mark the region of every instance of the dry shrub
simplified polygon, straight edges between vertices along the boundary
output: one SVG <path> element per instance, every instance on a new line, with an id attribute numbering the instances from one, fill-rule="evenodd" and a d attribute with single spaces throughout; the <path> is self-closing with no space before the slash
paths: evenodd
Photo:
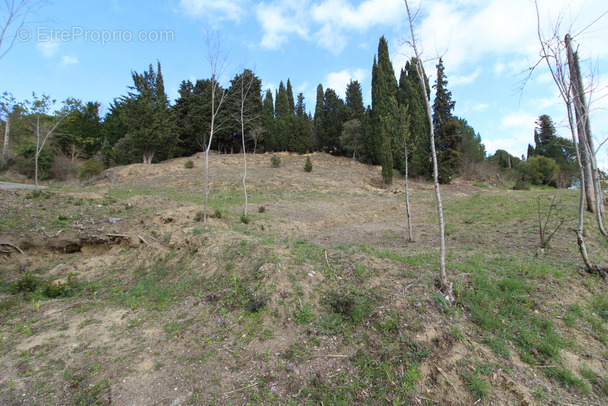
<path id="1" fill-rule="evenodd" d="M 58 180 L 66 180 L 69 175 L 74 175 L 77 171 L 77 167 L 75 162 L 73 162 L 71 158 L 64 155 L 59 155 L 55 157 L 50 169 L 50 173 L 52 177 Z"/>
<path id="2" fill-rule="evenodd" d="M 480 180 L 489 181 L 494 178 L 495 178 L 498 172 L 498 168 L 496 165 L 483 161 L 485 162 L 466 162 L 462 163 L 460 170 L 460 178 L 465 180 L 478 181 Z"/>

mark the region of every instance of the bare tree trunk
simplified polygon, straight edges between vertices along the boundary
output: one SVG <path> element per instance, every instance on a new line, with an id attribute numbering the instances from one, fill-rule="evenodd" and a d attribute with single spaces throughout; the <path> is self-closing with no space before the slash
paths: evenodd
<path id="1" fill-rule="evenodd" d="M 409 175 L 408 158 L 407 144 L 405 140 L 404 143 L 405 169 L 405 185 L 406 205 L 406 209 L 408 229 L 408 242 L 414 242 L 413 235 L 411 216 L 411 212 L 409 194 L 409 183 L 408 179 Z"/>
<path id="2" fill-rule="evenodd" d="M 225 65 L 226 59 L 221 51 L 220 42 L 218 37 L 212 38 L 209 32 L 207 32 L 206 42 L 207 50 L 207 56 L 211 69 L 211 121 L 208 141 L 205 150 L 205 173 L 204 178 L 205 198 L 203 220 L 205 225 L 207 221 L 208 200 L 210 191 L 209 176 L 209 153 L 211 146 L 216 125 L 216 119 L 221 107 L 227 96 L 226 92 L 223 88 L 216 106 L 216 92 L 219 85 L 218 78 L 223 72 Z"/>
<path id="3" fill-rule="evenodd" d="M 412 39 L 412 46 L 414 50 L 417 62 L 416 65 L 417 71 L 423 92 L 427 111 L 427 117 L 429 121 L 431 149 L 433 164 L 433 173 L 434 187 L 437 203 L 437 209 L 439 221 L 440 237 L 440 277 L 441 291 L 446 295 L 446 299 L 451 303 L 455 301 L 452 284 L 448 281 L 445 263 L 445 230 L 442 203 L 438 178 L 438 170 L 437 157 L 435 145 L 435 139 L 432 116 L 432 109 L 427 91 L 422 62 L 416 44 L 413 26 L 413 22 L 407 0 L 404 0 L 407 11 Z"/>
<path id="4" fill-rule="evenodd" d="M 40 144 L 40 118 L 38 115 L 37 119 L 36 132 L 36 138 L 37 144 L 36 142 L 35 164 L 35 190 L 37 193 L 38 189 L 38 167 L 39 169 L 38 161 L 39 155 L 41 151 Z"/>
<path id="5" fill-rule="evenodd" d="M 243 188 L 245 200 L 244 213 L 244 217 L 247 217 L 248 209 L 248 197 L 246 184 L 247 170 L 247 157 L 245 145 L 245 133 L 244 110 L 244 106 L 245 98 L 247 93 L 244 94 L 243 90 L 244 90 L 243 78 L 241 78 L 241 98 L 240 119 L 242 139 L 243 157 L 244 170 L 242 184 L 243 182 Z"/>
<path id="6" fill-rule="evenodd" d="M 588 131 L 588 120 L 584 98 L 584 90 L 582 86 L 582 80 L 578 66 L 578 59 L 571 46 L 571 38 L 568 33 L 565 37 L 565 42 L 567 50 L 567 56 L 570 73 L 570 85 L 573 96 L 574 109 L 576 120 L 576 124 L 579 142 L 579 147 L 581 150 L 581 163 L 583 166 L 585 181 L 585 192 L 588 211 L 595 213 L 597 209 L 593 178 L 593 171 L 591 161 L 591 154 L 594 152 L 589 150 Z"/>
<path id="7" fill-rule="evenodd" d="M 8 160 L 8 150 L 9 146 L 10 130 L 10 114 L 7 113 L 6 118 L 5 127 L 5 131 L 3 144 L 2 155 L 2 163 L 6 163 Z"/>

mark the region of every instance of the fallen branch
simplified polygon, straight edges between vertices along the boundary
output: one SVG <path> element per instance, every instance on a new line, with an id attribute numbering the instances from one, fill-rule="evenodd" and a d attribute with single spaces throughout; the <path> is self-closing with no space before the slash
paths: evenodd
<path id="1" fill-rule="evenodd" d="M 145 244 L 148 245 L 148 242 L 140 235 L 138 235 L 139 239 Z"/>
<path id="2" fill-rule="evenodd" d="M 114 238 L 129 238 L 129 236 L 128 235 L 118 234 L 106 234 L 107 237 Z"/>
<path id="3" fill-rule="evenodd" d="M 223 394 L 226 395 L 239 392 L 246 389 L 257 386 L 258 384 L 259 383 L 256 383 L 249 385 L 245 387 L 240 388 L 232 391 L 226 392 Z"/>
<path id="4" fill-rule="evenodd" d="M 23 251 L 18 247 L 12 244 L 8 243 L 0 243 L 0 245 L 8 246 L 13 248 L 20 252 L 23 256 L 24 255 Z"/>

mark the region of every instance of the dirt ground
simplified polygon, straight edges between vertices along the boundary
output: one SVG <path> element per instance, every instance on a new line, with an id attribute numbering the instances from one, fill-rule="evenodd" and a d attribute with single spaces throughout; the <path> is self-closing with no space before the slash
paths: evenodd
<path id="1" fill-rule="evenodd" d="M 345 158 L 313 153 L 313 172 L 304 172 L 305 156 L 283 153 L 280 167 L 272 168 L 269 154 L 247 156 L 248 223 L 243 222 L 243 157 L 239 155 L 213 155 L 210 160 L 210 202 L 208 224 L 202 224 L 204 156 L 200 155 L 149 165 L 138 164 L 110 169 L 90 184 L 56 184 L 40 197 L 30 197 L 31 191 L 0 190 L 0 269 L 3 283 L 0 292 L 0 403 L 5 405 L 66 404 L 163 405 L 209 404 L 374 404 L 517 405 L 550 404 L 599 405 L 608 402 L 602 390 L 579 392 L 546 377 L 542 368 L 522 361 L 514 345 L 507 345 L 508 357 L 495 354 L 463 305 L 447 311 L 438 303 L 435 271 L 438 226 L 433 185 L 424 180 L 410 180 L 415 242 L 406 243 L 405 186 L 400 175 L 389 189 L 382 184 L 380 169 Z M 481 254 L 488 263 L 506 253 L 537 261 L 546 254 L 537 247 L 536 217 L 489 225 L 474 215 L 456 211 L 454 202 L 497 196 L 515 202 L 520 196 L 492 178 L 476 182 L 457 180 L 441 189 L 448 217 L 448 261 L 461 264 Z M 574 344 L 561 350 L 564 361 L 579 377 L 581 364 L 605 378 L 607 347 L 591 333 L 568 327 L 556 316 L 556 322 Z M 338 334 L 328 334 L 318 324 L 327 312 L 324 298 L 329 290 L 349 289 L 373 303 L 370 315 L 358 324 L 343 322 Z M 555 291 L 543 290 L 541 312 L 563 312 L 579 298 L 589 298 L 597 291 L 580 281 L 587 276 L 573 270 L 576 279 L 545 279 L 543 283 L 557 285 Z M 11 291 L 28 274 L 55 286 L 70 286 L 71 294 L 54 298 Z M 567 230 L 554 235 L 551 263 L 577 263 L 577 254 Z M 364 381 L 362 358 L 372 353 L 392 368 L 382 379 Z M 485 379 L 490 388 L 486 396 L 472 390 L 468 376 L 482 369 L 477 363 L 492 367 Z M 421 376 L 406 390 L 408 364 L 400 359 L 407 348 Z M 470 272 L 450 269 L 450 278 L 464 290 L 471 282 Z M 403 338 L 403 345 L 388 339 L 382 328 L 392 316 L 399 320 L 393 337 Z M 331 398 L 332 390 L 352 387 L 355 395 L 347 401 Z M 265 311 L 243 310 L 255 302 L 258 292 L 264 292 Z M 378 399 L 375 387 L 393 387 Z M 590 242 L 592 252 L 605 252 L 601 245 Z M 488 207 L 489 214 L 507 207 Z M 189 170 L 184 164 L 190 159 L 195 165 Z M 569 219 L 564 230 L 575 222 Z"/>

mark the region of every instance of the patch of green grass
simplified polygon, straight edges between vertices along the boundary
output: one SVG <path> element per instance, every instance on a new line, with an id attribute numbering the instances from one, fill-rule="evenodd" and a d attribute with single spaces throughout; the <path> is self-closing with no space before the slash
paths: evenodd
<path id="1" fill-rule="evenodd" d="M 546 368 L 547 374 L 558 382 L 563 385 L 571 388 L 583 394 L 588 394 L 590 391 L 589 385 L 583 380 L 578 378 L 568 369 L 564 367 L 558 366 L 551 366 Z"/>

